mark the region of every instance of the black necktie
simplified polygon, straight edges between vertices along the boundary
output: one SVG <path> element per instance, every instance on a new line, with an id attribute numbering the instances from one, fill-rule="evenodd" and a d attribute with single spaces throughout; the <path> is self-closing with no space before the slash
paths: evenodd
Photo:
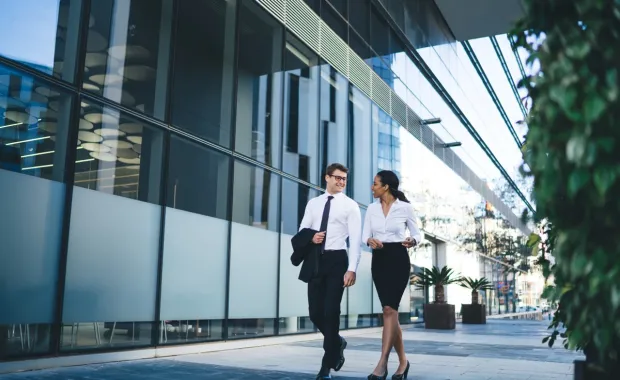
<path id="1" fill-rule="evenodd" d="M 320 232 L 326 231 L 328 223 L 328 221 L 330 210 L 331 201 L 334 197 L 330 195 L 324 207 L 320 228 Z M 325 246 L 327 236 L 326 234 L 322 244 L 322 248 L 326 247 Z"/>

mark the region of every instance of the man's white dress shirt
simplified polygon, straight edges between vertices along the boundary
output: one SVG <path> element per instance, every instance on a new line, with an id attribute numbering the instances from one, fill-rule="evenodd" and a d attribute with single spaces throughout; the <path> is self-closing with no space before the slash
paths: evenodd
<path id="1" fill-rule="evenodd" d="M 346 238 L 349 237 L 348 259 L 349 257 L 348 271 L 356 272 L 361 255 L 361 215 L 358 204 L 353 200 L 342 193 L 333 194 L 334 197 L 331 202 L 326 234 L 325 250 L 347 250 Z M 307 204 L 304 215 L 299 229 L 308 228 L 319 231 L 321 223 L 324 208 L 330 194 L 326 193 L 323 194 L 310 200 Z"/>
<path id="2" fill-rule="evenodd" d="M 403 242 L 406 238 L 406 229 L 408 229 L 412 238 L 419 244 L 422 238 L 421 233 L 417 225 L 413 206 L 409 203 L 396 200 L 391 206 L 387 216 L 384 215 L 380 200 L 369 205 L 366 212 L 362 237 L 362 243 L 367 244 L 368 239 L 372 237 L 384 243 Z"/>

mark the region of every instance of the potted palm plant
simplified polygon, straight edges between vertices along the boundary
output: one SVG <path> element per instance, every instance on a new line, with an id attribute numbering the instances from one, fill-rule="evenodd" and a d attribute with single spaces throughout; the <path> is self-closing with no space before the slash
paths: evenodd
<path id="1" fill-rule="evenodd" d="M 492 284 L 485 278 L 475 279 L 468 277 L 464 277 L 458 283 L 463 287 L 471 290 L 472 300 L 471 304 L 463 304 L 461 309 L 462 319 L 462 323 L 467 324 L 486 324 L 486 314 L 485 305 L 479 303 L 479 291 L 493 289 Z"/>
<path id="2" fill-rule="evenodd" d="M 424 268 L 415 281 L 416 286 L 421 287 L 434 287 L 434 302 L 424 305 L 424 314 L 425 328 L 430 329 L 455 329 L 456 321 L 455 306 L 447 303 L 445 299 L 445 286 L 459 282 L 461 279 L 452 272 L 454 271 L 446 266 L 440 269 L 435 266 L 432 269 Z"/>

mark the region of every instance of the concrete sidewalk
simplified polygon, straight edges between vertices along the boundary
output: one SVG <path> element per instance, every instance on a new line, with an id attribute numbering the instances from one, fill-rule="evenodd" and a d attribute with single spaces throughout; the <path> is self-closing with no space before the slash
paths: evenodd
<path id="1" fill-rule="evenodd" d="M 450 379 L 486 380 L 491 379 L 572 379 L 573 360 L 582 357 L 561 348 L 550 349 L 540 343 L 546 332 L 547 321 L 501 320 L 490 320 L 487 325 L 478 326 L 458 324 L 456 331 L 427 331 L 417 324 L 404 330 L 405 345 L 411 365 L 409 379 L 429 380 Z M 286 344 L 156 359 L 28 372 L 0 376 L 0 380 L 76 380 L 209 379 L 313 379 L 318 369 L 322 352 L 321 341 L 313 340 Z M 346 378 L 365 379 L 373 369 L 379 356 L 381 336 L 378 332 L 366 333 L 360 329 L 359 334 L 347 337 L 346 364 L 340 372 L 334 374 L 334 378 Z M 394 353 L 391 358 L 389 379 L 397 366 L 397 359 Z"/>

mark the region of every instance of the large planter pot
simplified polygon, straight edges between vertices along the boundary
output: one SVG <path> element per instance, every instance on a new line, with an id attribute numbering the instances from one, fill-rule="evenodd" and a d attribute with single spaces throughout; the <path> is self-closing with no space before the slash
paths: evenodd
<path id="1" fill-rule="evenodd" d="M 486 312 L 485 305 L 479 304 L 463 304 L 461 309 L 462 321 L 463 324 L 486 324 Z"/>
<path id="2" fill-rule="evenodd" d="M 435 329 L 450 330 L 455 329 L 456 324 L 455 305 L 434 303 L 435 304 L 424 304 L 424 316 L 425 328 L 430 329 Z"/>
<path id="3" fill-rule="evenodd" d="M 617 373 L 614 377 L 612 374 L 600 372 L 595 369 L 588 367 L 586 360 L 574 360 L 574 380 L 608 380 L 617 379 Z"/>

